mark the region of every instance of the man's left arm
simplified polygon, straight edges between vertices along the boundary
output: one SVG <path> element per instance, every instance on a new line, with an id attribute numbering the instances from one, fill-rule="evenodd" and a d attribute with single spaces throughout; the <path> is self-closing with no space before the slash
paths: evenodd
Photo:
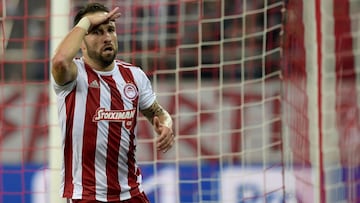
<path id="1" fill-rule="evenodd" d="M 149 107 L 145 109 L 140 110 L 141 112 L 152 124 L 156 133 L 159 135 L 156 139 L 156 143 L 157 149 L 162 151 L 165 152 L 169 150 L 172 146 L 174 143 L 175 138 L 172 127 L 173 123 L 172 119 L 168 112 L 156 101 L 154 101 L 154 103 Z"/>

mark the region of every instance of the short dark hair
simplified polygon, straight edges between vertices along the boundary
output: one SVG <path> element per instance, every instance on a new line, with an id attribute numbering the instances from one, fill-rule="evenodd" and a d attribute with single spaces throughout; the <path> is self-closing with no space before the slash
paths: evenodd
<path id="1" fill-rule="evenodd" d="M 83 17 L 87 14 L 89 13 L 102 12 L 109 12 L 109 9 L 105 6 L 103 4 L 97 3 L 91 3 L 87 4 L 79 10 L 74 18 L 73 23 L 74 26 L 77 25 L 77 24 L 81 19 Z"/>

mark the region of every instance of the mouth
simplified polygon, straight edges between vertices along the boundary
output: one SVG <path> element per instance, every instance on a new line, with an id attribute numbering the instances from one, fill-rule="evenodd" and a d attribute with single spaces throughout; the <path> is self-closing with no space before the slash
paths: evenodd
<path id="1" fill-rule="evenodd" d="M 103 52 L 113 52 L 114 50 L 115 49 L 111 46 L 107 46 L 103 48 Z"/>

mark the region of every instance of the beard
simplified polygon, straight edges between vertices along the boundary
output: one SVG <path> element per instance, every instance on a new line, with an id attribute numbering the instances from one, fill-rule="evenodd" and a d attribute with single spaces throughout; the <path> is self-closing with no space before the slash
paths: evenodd
<path id="1" fill-rule="evenodd" d="M 112 64 L 116 56 L 117 51 L 117 47 L 113 47 L 112 51 L 110 52 L 109 52 L 102 50 L 100 52 L 94 51 L 96 50 L 92 50 L 88 48 L 87 49 L 87 53 L 89 57 L 92 60 L 103 67 L 104 68 L 105 68 Z M 89 47 L 88 45 L 87 47 Z"/>

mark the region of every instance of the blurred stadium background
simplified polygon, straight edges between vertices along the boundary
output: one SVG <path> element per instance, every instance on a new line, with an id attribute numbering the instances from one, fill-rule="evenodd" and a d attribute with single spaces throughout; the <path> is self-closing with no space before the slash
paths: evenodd
<path id="1" fill-rule="evenodd" d="M 360 3 L 355 0 L 134 0 L 98 0 L 110 7 L 119 6 L 123 16 L 117 22 L 119 46 L 119 58 L 141 67 L 151 79 L 159 99 L 170 112 L 175 121 L 176 145 L 170 152 L 163 154 L 156 151 L 152 141 L 153 132 L 146 120 L 141 117 L 138 142 L 138 156 L 144 176 L 144 187 L 152 202 L 165 203 L 225 202 L 230 203 L 331 202 L 356 203 L 360 201 L 360 79 Z M 73 13 L 85 3 L 92 1 L 78 0 L 1 0 L 0 11 L 0 203 L 50 203 L 64 202 L 59 199 L 57 180 L 61 156 L 55 106 L 49 80 L 50 59 L 55 45 L 71 28 Z"/>

